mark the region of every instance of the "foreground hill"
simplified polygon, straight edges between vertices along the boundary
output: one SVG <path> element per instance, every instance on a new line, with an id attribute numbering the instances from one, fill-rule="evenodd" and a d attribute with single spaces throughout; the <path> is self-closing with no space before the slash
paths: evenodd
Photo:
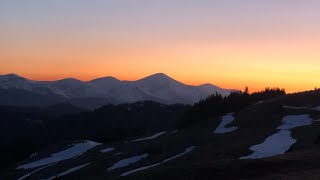
<path id="1" fill-rule="evenodd" d="M 65 141 L 72 141 L 80 139 L 89 139 L 97 141 L 106 142 L 114 141 L 124 139 L 132 136 L 136 136 L 168 129 L 176 127 L 182 115 L 191 106 L 183 105 L 166 105 L 149 101 L 130 104 L 106 105 L 93 111 L 80 109 L 69 104 L 57 104 L 53 106 L 37 108 L 33 107 L 22 107 L 0 106 L 0 112 L 1 116 L 0 121 L 0 155 L 0 170 L 18 162 L 27 157 L 32 152 L 54 144 L 58 144 Z"/>
<path id="2" fill-rule="evenodd" d="M 6 178 L 35 179 L 166 179 L 304 179 L 319 179 L 320 175 L 320 136 L 320 91 L 311 91 L 304 93 L 285 95 L 261 102 L 251 104 L 240 110 L 223 116 L 204 119 L 184 128 L 160 131 L 156 133 L 148 133 L 144 136 L 132 137 L 122 141 L 110 142 L 106 144 L 89 141 L 79 141 L 69 142 L 53 147 L 33 155 L 27 160 L 20 163 L 5 174 Z"/>
<path id="3" fill-rule="evenodd" d="M 0 105 L 19 106 L 47 106 L 59 103 L 70 103 L 77 106 L 90 109 L 99 107 L 105 104 L 113 104 L 132 103 L 140 101 L 152 101 L 167 104 L 174 104 L 178 103 L 187 104 L 192 104 L 212 94 L 217 93 L 224 95 L 229 95 L 232 91 L 209 84 L 198 86 L 190 86 L 177 81 L 162 73 L 158 73 L 136 81 L 121 81 L 112 77 L 99 78 L 88 82 L 81 81 L 76 79 L 70 78 L 57 81 L 35 81 L 24 78 L 14 74 L 0 75 Z"/>

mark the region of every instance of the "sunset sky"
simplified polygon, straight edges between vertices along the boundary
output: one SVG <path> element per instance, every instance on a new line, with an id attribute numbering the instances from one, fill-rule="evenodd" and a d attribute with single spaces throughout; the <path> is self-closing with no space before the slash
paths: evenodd
<path id="1" fill-rule="evenodd" d="M 233 88 L 242 89 L 246 86 L 253 90 L 277 86 L 285 88 L 290 92 L 312 89 L 320 86 L 320 0 L 314 0 L 53 0 L 1 0 L 0 5 L 0 74 L 13 73 L 35 80 L 53 80 L 72 77 L 84 80 L 88 80 L 104 76 L 113 76 L 123 80 L 135 80 L 154 73 L 162 72 L 184 83 L 196 85 L 206 83 L 211 83 L 226 88 Z"/>

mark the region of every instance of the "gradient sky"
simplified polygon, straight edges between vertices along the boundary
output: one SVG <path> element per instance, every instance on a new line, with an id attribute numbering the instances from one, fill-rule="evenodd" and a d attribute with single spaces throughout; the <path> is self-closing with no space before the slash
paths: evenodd
<path id="1" fill-rule="evenodd" d="M 120 79 L 133 80 L 158 72 L 163 72 L 176 79 L 188 84 L 212 83 L 222 87 L 243 89 L 244 85 L 253 90 L 261 89 L 267 86 L 277 86 L 286 88 L 290 92 L 312 89 L 320 86 L 320 0 L 314 0 L 56 0 L 52 1 L 46 0 L 0 0 L 0 74 L 15 73 L 35 80 L 51 80 L 72 77 L 87 80 L 98 77 L 111 75 Z"/>

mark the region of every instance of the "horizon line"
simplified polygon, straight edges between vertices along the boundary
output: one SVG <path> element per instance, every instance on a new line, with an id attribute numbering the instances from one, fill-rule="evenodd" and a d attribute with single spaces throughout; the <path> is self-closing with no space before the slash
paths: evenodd
<path id="1" fill-rule="evenodd" d="M 66 80 L 71 79 L 79 81 L 86 83 L 91 82 L 95 80 L 106 78 L 112 78 L 119 81 L 124 82 L 133 82 L 145 79 L 146 78 L 157 75 L 162 75 L 167 77 L 182 84 L 190 86 L 197 86 L 210 85 L 225 89 L 224 88 L 214 84 L 210 83 L 202 83 L 197 85 L 193 84 L 188 84 L 176 79 L 171 76 L 167 75 L 168 74 L 161 72 L 157 72 L 159 73 L 153 73 L 149 75 L 139 78 L 135 80 L 130 80 L 120 79 L 116 77 L 111 75 L 103 76 L 95 78 L 88 80 L 82 80 L 77 78 L 71 77 L 67 77 L 59 79 L 51 80 L 38 80 L 30 78 L 28 78 L 17 73 L 12 73 L 0 74 L 0 76 L 15 76 L 23 78 L 31 81 L 42 82 L 53 82 Z M 239 89 L 233 88 L 226 88 L 226 89 L 231 90 L 237 90 Z"/>
<path id="2" fill-rule="evenodd" d="M 31 78 L 26 77 L 28 76 L 23 76 L 17 73 L 6 73 L 0 74 L 0 76 L 13 75 L 32 81 L 39 82 L 50 82 L 61 81 L 71 79 L 73 79 L 81 82 L 88 83 L 92 81 L 104 78 L 112 78 L 118 81 L 123 82 L 133 82 L 145 79 L 146 78 L 157 75 L 163 75 L 173 80 L 188 86 L 193 86 L 198 87 L 196 86 L 210 85 L 215 86 L 222 89 L 238 91 L 243 91 L 247 86 L 251 92 L 256 92 L 261 91 L 267 88 L 276 88 L 285 89 L 287 94 L 291 94 L 309 91 L 314 90 L 312 89 L 308 89 L 293 91 L 287 90 L 286 88 L 275 86 L 266 86 L 262 88 L 251 88 L 247 85 L 243 85 L 243 87 L 242 88 L 228 87 L 224 87 L 224 86 L 213 83 L 208 83 L 210 82 L 192 84 L 190 83 L 186 83 L 183 81 L 178 80 L 167 74 L 162 72 L 158 72 L 156 73 L 152 73 L 149 75 L 144 76 L 131 80 L 121 79 L 111 75 L 101 76 L 96 77 L 88 80 L 83 80 L 80 78 L 75 78 L 71 76 L 68 76 L 64 78 L 55 79 L 47 80 L 42 80 Z"/>

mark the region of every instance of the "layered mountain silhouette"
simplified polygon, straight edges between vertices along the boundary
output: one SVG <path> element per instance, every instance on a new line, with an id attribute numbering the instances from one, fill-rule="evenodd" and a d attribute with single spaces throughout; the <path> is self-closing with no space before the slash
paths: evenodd
<path id="1" fill-rule="evenodd" d="M 229 90 L 218 87 L 211 84 L 207 84 L 196 86 L 187 85 L 177 81 L 162 73 L 158 73 L 136 81 L 121 81 L 113 77 L 105 77 L 86 82 L 71 78 L 55 81 L 35 81 L 13 74 L 0 75 L 0 105 L 27 106 L 48 106 L 60 103 L 68 103 L 85 108 L 95 108 L 107 104 L 111 104 L 132 103 L 140 101 L 153 101 L 161 103 L 170 104 L 182 103 L 183 104 L 193 104 L 206 97 L 217 92 L 223 95 L 229 95 L 233 90 Z"/>

